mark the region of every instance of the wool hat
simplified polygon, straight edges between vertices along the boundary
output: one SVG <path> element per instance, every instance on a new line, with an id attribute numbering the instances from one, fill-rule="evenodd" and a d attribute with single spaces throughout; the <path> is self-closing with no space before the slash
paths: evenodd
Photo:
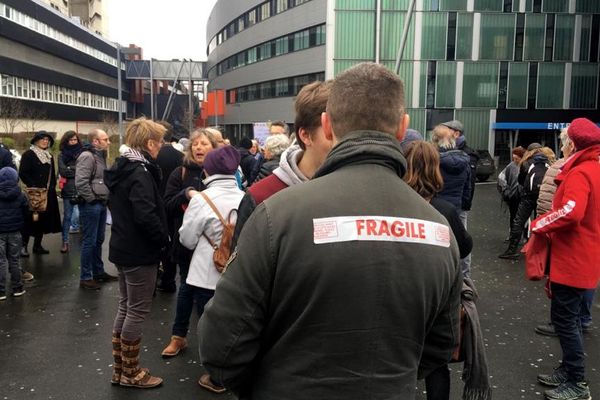
<path id="1" fill-rule="evenodd" d="M 597 144 L 600 144 L 600 128 L 587 118 L 578 118 L 573 120 L 569 126 L 567 132 L 568 136 L 574 144 L 578 151 Z"/>
<path id="2" fill-rule="evenodd" d="M 456 120 L 452 120 L 452 121 L 445 122 L 440 124 L 440 125 L 445 126 L 453 130 L 462 132 L 461 133 L 461 135 L 464 131 L 464 128 L 462 123 L 460 121 Z"/>
<path id="3" fill-rule="evenodd" d="M 10 167 L 4 167 L 0 169 L 0 182 L 4 183 L 5 182 L 15 185 L 18 183 L 18 176 L 17 172 L 14 168 Z"/>
<path id="4" fill-rule="evenodd" d="M 30 142 L 32 145 L 36 142 L 44 138 L 48 138 L 49 140 L 49 147 L 52 147 L 54 144 L 54 139 L 50 134 L 45 131 L 38 131 L 33 137 Z"/>
<path id="5" fill-rule="evenodd" d="M 240 147 L 248 150 L 252 148 L 253 144 L 251 139 L 247 137 L 243 137 L 240 141 Z"/>
<path id="6" fill-rule="evenodd" d="M 536 142 L 529 144 L 527 148 L 527 151 L 531 151 L 542 148 L 543 146 L 540 144 Z"/>
<path id="7" fill-rule="evenodd" d="M 408 147 L 412 142 L 419 141 L 423 141 L 423 138 L 421 134 L 417 131 L 413 129 L 407 129 L 407 130 L 403 139 L 400 143 L 403 152 L 407 151 Z"/>
<path id="8" fill-rule="evenodd" d="M 240 153 L 233 147 L 228 145 L 209 152 L 205 157 L 203 165 L 205 172 L 209 175 L 214 175 L 218 174 L 227 175 L 234 175 L 240 163 Z"/>

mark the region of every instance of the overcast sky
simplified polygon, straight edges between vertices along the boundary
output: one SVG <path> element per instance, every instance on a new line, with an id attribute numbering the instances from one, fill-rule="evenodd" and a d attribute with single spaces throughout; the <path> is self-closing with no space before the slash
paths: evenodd
<path id="1" fill-rule="evenodd" d="M 216 0 L 171 0 L 165 1 L 133 0 L 112 0 L 107 2 L 106 9 L 108 28 L 108 39 L 117 42 L 126 47 L 130 44 L 135 44 L 143 48 L 143 55 L 145 59 L 154 58 L 164 60 L 190 58 L 196 61 L 206 61 L 206 23 Z"/>

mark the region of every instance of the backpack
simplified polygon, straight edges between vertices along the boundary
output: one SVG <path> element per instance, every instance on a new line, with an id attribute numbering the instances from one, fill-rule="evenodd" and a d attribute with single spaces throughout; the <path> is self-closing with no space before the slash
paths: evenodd
<path id="1" fill-rule="evenodd" d="M 222 216 L 214 204 L 204 192 L 199 192 L 217 216 L 223 225 L 223 230 L 220 242 L 218 245 L 214 242 L 203 231 L 203 235 L 214 250 L 213 257 L 213 261 L 218 272 L 223 273 L 227 267 L 227 263 L 231 254 L 231 244 L 235 229 L 235 224 L 230 222 L 232 213 L 238 209 L 232 209 L 230 212 L 226 221 Z"/>

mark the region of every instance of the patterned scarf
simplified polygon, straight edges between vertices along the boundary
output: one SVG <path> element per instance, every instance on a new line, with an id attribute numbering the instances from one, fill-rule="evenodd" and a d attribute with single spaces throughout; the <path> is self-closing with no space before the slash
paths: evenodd
<path id="1" fill-rule="evenodd" d="M 51 163 L 52 157 L 49 151 L 47 150 L 42 149 L 39 147 L 35 145 L 31 145 L 30 150 L 32 150 L 36 155 L 42 164 L 49 164 Z"/>
<path id="2" fill-rule="evenodd" d="M 127 159 L 131 161 L 135 161 L 140 162 L 147 164 L 149 163 L 149 162 L 144 155 L 140 152 L 125 145 L 122 145 L 119 150 L 120 154 Z"/>

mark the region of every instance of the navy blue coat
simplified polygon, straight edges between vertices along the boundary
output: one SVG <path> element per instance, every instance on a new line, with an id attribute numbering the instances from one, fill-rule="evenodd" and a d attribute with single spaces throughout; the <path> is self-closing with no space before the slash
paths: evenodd
<path id="1" fill-rule="evenodd" d="M 21 231 L 24 224 L 28 209 L 28 202 L 26 197 L 16 183 L 8 182 L 0 182 L 0 233 L 9 233 Z"/>
<path id="2" fill-rule="evenodd" d="M 452 204 L 459 211 L 470 209 L 471 195 L 471 176 L 470 159 L 468 155 L 461 150 L 456 149 L 452 150 L 448 150 L 440 149 L 440 168 L 444 183 L 442 191 L 438 193 L 438 197 Z"/>

